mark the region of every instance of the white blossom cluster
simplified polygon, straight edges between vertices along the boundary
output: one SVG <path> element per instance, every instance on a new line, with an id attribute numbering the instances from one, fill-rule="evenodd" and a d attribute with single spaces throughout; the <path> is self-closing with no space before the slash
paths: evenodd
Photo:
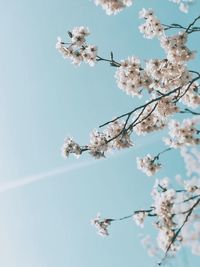
<path id="1" fill-rule="evenodd" d="M 145 19 L 145 23 L 139 26 L 139 29 L 141 33 L 142 33 L 145 38 L 150 39 L 151 39 L 157 36 L 159 37 L 164 34 L 164 28 L 158 19 L 155 17 L 154 12 L 152 9 L 148 9 L 148 10 L 143 8 L 139 13 L 139 18 L 143 18 Z"/>
<path id="2" fill-rule="evenodd" d="M 158 115 L 157 113 L 153 112 L 153 108 L 155 108 L 151 105 L 149 105 L 140 117 L 138 123 L 135 125 L 133 129 L 136 134 L 139 135 L 144 135 L 148 133 L 162 129 L 166 126 L 166 122 L 164 118 L 163 117 Z M 136 118 L 138 115 L 137 113 Z"/>
<path id="3" fill-rule="evenodd" d="M 177 222 L 180 222 L 179 223 L 183 221 L 185 217 L 185 211 L 190 211 L 192 207 L 193 207 L 195 202 L 198 203 L 185 224 L 181 231 L 182 245 L 190 247 L 193 254 L 200 255 L 200 230 L 199 226 L 200 216 L 199 211 L 198 213 L 200 198 L 199 200 L 200 194 L 200 178 L 198 177 L 193 176 L 189 179 L 184 180 L 181 178 L 179 178 L 179 182 L 183 187 L 186 190 L 181 193 L 181 198 L 179 198 L 179 203 L 174 204 L 174 212 L 178 213 L 178 214 L 182 213 L 182 215 L 178 216 L 177 217 Z M 180 200 L 182 200 L 182 204 L 180 206 Z"/>
<path id="4" fill-rule="evenodd" d="M 141 158 L 137 157 L 136 160 L 137 164 L 137 168 L 143 172 L 148 176 L 152 176 L 153 175 L 161 168 L 161 164 L 160 163 L 156 163 L 155 157 L 154 157 L 149 154 L 148 154 L 143 158 Z"/>
<path id="5" fill-rule="evenodd" d="M 110 124 L 108 126 L 103 132 L 93 131 L 90 136 L 90 144 L 88 145 L 89 151 L 89 152 L 94 158 L 98 159 L 105 156 L 105 153 L 113 149 L 121 149 L 129 147 L 133 145 L 131 140 L 130 137 L 130 133 L 124 132 L 123 134 L 124 123 L 117 120 Z"/>
<path id="6" fill-rule="evenodd" d="M 144 221 L 146 217 L 148 214 L 144 211 L 140 210 L 142 211 L 135 212 L 133 215 L 133 219 L 136 224 L 137 225 L 143 228 L 144 226 Z"/>
<path id="7" fill-rule="evenodd" d="M 191 79 L 191 75 L 188 71 L 185 65 L 177 61 L 178 62 L 170 62 L 169 60 L 165 59 L 161 60 L 155 59 L 150 59 L 146 64 L 145 70 L 150 80 L 152 81 L 149 87 L 155 90 L 159 90 L 162 93 L 166 93 L 176 88 L 181 87 L 188 83 Z"/>
<path id="8" fill-rule="evenodd" d="M 111 145 L 113 148 L 120 149 L 127 148 L 133 146 L 133 144 L 130 138 L 130 136 L 131 132 L 123 131 L 125 125 L 126 124 L 122 121 L 117 120 L 112 123 L 108 125 L 107 129 L 105 130 L 108 140 L 109 140 L 113 139 L 111 143 Z"/>
<path id="9" fill-rule="evenodd" d="M 180 32 L 172 36 L 166 36 L 163 27 L 158 19 L 155 17 L 152 9 L 143 9 L 139 13 L 139 18 L 145 18 L 146 22 L 139 27 L 141 33 L 143 33 L 145 37 L 150 39 L 156 37 L 158 37 L 161 46 L 164 50 L 166 54 L 166 58 L 162 59 L 151 59 L 145 62 L 145 67 L 142 68 L 140 59 L 134 56 L 128 58 L 128 59 L 120 61 L 120 67 L 116 70 L 115 76 L 118 87 L 127 93 L 128 95 L 141 97 L 143 89 L 146 88 L 149 93 L 159 90 L 162 93 L 166 93 L 176 88 L 180 87 L 182 91 L 183 91 L 192 79 L 192 74 L 187 70 L 186 62 L 194 58 L 195 52 L 190 50 L 186 45 L 188 34 L 185 32 Z M 190 102 L 198 102 L 199 98 L 196 94 L 194 97 L 190 97 Z M 187 95 L 192 92 L 192 86 Z M 177 112 L 176 108 L 173 112 Z"/>
<path id="10" fill-rule="evenodd" d="M 175 120 L 170 120 L 168 124 L 170 138 L 163 138 L 165 144 L 173 148 L 177 148 L 186 145 L 196 145 L 200 144 L 200 138 L 195 135 L 199 132 L 198 131 L 196 128 L 196 124 L 198 123 L 198 120 L 194 119 L 184 119 L 181 123 Z"/>
<path id="11" fill-rule="evenodd" d="M 158 104 L 156 110 L 159 115 L 163 117 L 169 116 L 170 115 L 179 111 L 179 109 L 176 104 L 176 103 L 173 102 L 173 98 L 171 97 L 164 97 L 166 98 L 161 98 L 158 102 Z"/>
<path id="12" fill-rule="evenodd" d="M 138 58 L 132 56 L 125 60 L 121 61 L 121 66 L 116 70 L 115 76 L 117 83 L 118 87 L 129 95 L 133 96 L 137 96 L 141 97 L 143 88 L 146 88 L 149 93 L 159 90 L 162 93 L 166 93 L 174 89 L 179 87 L 183 87 L 182 91 L 187 88 L 183 85 L 187 85 L 190 80 L 191 80 L 192 76 L 187 69 L 185 65 L 181 62 L 170 62 L 169 60 L 165 59 L 162 60 L 154 59 L 147 61 L 144 69 L 142 69 L 140 61 Z M 195 94 L 195 101 L 198 101 Z M 192 91 L 192 86 L 190 91 Z"/>
<path id="13" fill-rule="evenodd" d="M 133 0 L 96 0 L 94 1 L 97 6 L 99 5 L 101 6 L 103 10 L 105 10 L 107 15 L 113 15 L 117 14 L 121 11 L 126 7 L 132 6 Z"/>
<path id="14" fill-rule="evenodd" d="M 73 64 L 78 65 L 80 65 L 82 61 L 92 66 L 94 66 L 96 61 L 97 51 L 97 47 L 94 45 L 87 44 L 86 39 L 86 35 L 87 37 L 90 33 L 88 28 L 81 26 L 80 27 L 76 27 L 70 32 L 68 32 L 70 37 L 71 41 L 70 43 L 64 43 L 60 37 L 57 38 L 56 48 L 63 56 L 66 60 L 66 58 L 71 60 Z"/>
<path id="15" fill-rule="evenodd" d="M 164 35 L 160 38 L 160 42 L 161 46 L 165 51 L 167 55 L 167 59 L 171 62 L 178 62 L 180 63 L 188 61 L 194 58 L 195 56 L 195 51 L 190 51 L 188 47 L 186 45 L 188 37 L 188 34 L 185 32 L 179 32 L 178 34 L 174 35 L 169 37 L 169 36 Z"/>
<path id="16" fill-rule="evenodd" d="M 188 13 L 189 7 L 190 4 L 194 2 L 194 0 L 169 0 L 169 1 L 179 5 L 180 12 L 181 11 L 185 13 Z"/>
<path id="17" fill-rule="evenodd" d="M 66 137 L 68 138 L 65 138 L 63 145 L 61 149 L 61 153 L 64 158 L 67 158 L 68 157 L 70 153 L 74 153 L 77 157 L 80 156 L 81 152 L 81 149 L 79 145 L 75 142 L 74 141 L 72 138 Z"/>
<path id="18" fill-rule="evenodd" d="M 89 146 L 88 146 L 90 150 L 90 154 L 94 157 L 98 159 L 102 157 L 104 157 L 104 153 L 108 150 L 109 146 L 107 142 L 107 139 L 105 134 L 97 131 L 93 131 L 90 135 L 90 142 Z"/>
<path id="19" fill-rule="evenodd" d="M 164 189 L 160 192 L 160 188 L 158 188 L 158 181 L 156 181 L 156 184 L 154 188 L 153 187 L 152 196 L 154 201 L 153 206 L 155 210 L 154 211 L 158 218 L 155 225 L 158 229 L 158 235 L 157 240 L 158 246 L 161 250 L 166 251 L 172 239 L 174 234 L 173 229 L 175 225 L 174 221 L 173 220 L 173 215 L 172 210 L 174 201 L 176 197 L 176 193 L 174 189 L 170 189 L 169 190 L 167 186 L 164 187 L 162 183 L 161 187 Z M 175 251 L 177 248 L 174 243 L 170 250 Z"/>
<path id="20" fill-rule="evenodd" d="M 99 212 L 93 220 L 91 220 L 91 224 L 95 226 L 97 229 L 99 235 L 103 236 L 107 236 L 109 235 L 108 230 L 108 226 L 110 226 L 112 220 L 108 219 L 101 219 Z"/>
<path id="21" fill-rule="evenodd" d="M 199 107 L 200 105 L 200 95 L 198 91 L 199 85 L 198 83 L 192 83 L 191 85 L 187 84 L 184 86 L 183 86 L 181 91 L 184 92 L 186 92 L 180 100 L 183 104 L 189 107 L 194 109 Z"/>
<path id="22" fill-rule="evenodd" d="M 139 16 L 141 18 L 145 18 L 146 22 L 139 27 L 141 33 L 143 33 L 145 38 L 151 39 L 155 37 L 158 37 L 161 46 L 164 50 L 166 54 L 166 58 L 161 60 L 159 59 L 151 59 L 148 61 L 146 61 L 146 65 L 143 71 L 149 82 L 152 82 L 148 86 L 148 91 L 151 92 L 154 90 L 158 90 L 163 93 L 166 93 L 176 88 L 185 86 L 190 82 L 192 78 L 192 74 L 188 71 L 185 63 L 195 57 L 195 52 L 190 50 L 186 45 L 188 34 L 185 32 L 180 32 L 172 36 L 166 36 L 164 29 L 159 20 L 156 18 L 152 9 L 144 9 L 144 8 L 140 11 Z M 126 80 L 122 79 L 123 82 L 126 86 Z"/>
<path id="23" fill-rule="evenodd" d="M 149 87 L 149 86 L 151 83 L 151 81 L 146 72 L 141 69 L 141 66 L 140 61 L 137 57 L 131 56 L 133 57 L 128 57 L 128 59 L 121 61 L 121 65 L 120 66 L 117 70 L 115 74 L 115 79 L 116 77 L 118 87 L 124 91 L 129 95 L 134 96 L 141 96 L 141 92 L 143 87 L 147 88 L 148 89 L 149 88 L 149 92 L 151 91 Z"/>
<path id="24" fill-rule="evenodd" d="M 176 233 L 180 227 L 182 229 L 182 225 L 187 224 L 187 225 L 191 224 L 192 225 L 197 218 L 198 214 L 197 208 L 199 208 L 200 199 L 199 192 L 200 179 L 196 179 L 192 184 L 188 184 L 187 180 L 183 181 L 185 185 L 183 190 L 177 191 L 169 187 L 169 180 L 165 178 L 166 179 L 159 181 L 158 179 L 156 182 L 152 192 L 152 196 L 154 201 L 152 205 L 154 208 L 154 212 L 157 217 L 155 225 L 158 229 L 157 243 L 159 248 L 165 252 L 166 252 L 168 248 L 170 252 L 175 252 L 180 249 L 182 245 L 187 245 L 187 232 L 182 230 L 179 232 L 174 240 Z M 195 232 L 195 236 L 199 239 L 199 232 Z M 198 186 L 194 186 L 195 183 Z M 190 189 L 193 188 L 193 190 Z M 197 211 L 197 213 L 194 212 Z"/>

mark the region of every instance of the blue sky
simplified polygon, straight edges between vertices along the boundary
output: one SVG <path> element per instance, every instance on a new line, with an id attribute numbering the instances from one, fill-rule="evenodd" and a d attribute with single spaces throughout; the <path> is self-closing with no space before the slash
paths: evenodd
<path id="1" fill-rule="evenodd" d="M 79 160 L 72 157 L 65 161 L 60 155 L 60 148 L 65 136 L 70 135 L 82 144 L 87 143 L 89 131 L 113 117 L 127 111 L 137 105 L 138 101 L 126 95 L 117 88 L 114 78 L 114 69 L 103 63 L 93 68 L 82 64 L 78 69 L 62 58 L 55 48 L 56 36 L 67 37 L 66 32 L 76 26 L 84 25 L 89 27 L 91 34 L 88 39 L 90 43 L 98 45 L 100 56 L 108 57 L 111 50 L 118 61 L 134 54 L 144 59 L 164 56 L 157 41 L 144 40 L 138 30 L 138 11 L 143 7 L 153 7 L 161 21 L 167 24 L 175 22 L 186 25 L 199 14 L 200 1 L 196 0 L 188 15 L 181 13 L 176 5 L 164 0 L 136 0 L 134 5 L 116 16 L 107 16 L 89 0 L 57 0 L 47 1 L 1 0 L 0 28 L 2 39 L 0 50 L 0 69 L 1 73 L 0 84 L 1 97 L 0 102 L 0 191 L 5 182 L 16 182 L 20 179 L 57 170 L 56 174 L 37 182 L 0 193 L 0 266 L 5 267 L 90 267 L 127 266 L 144 267 L 155 266 L 155 259 L 150 259 L 140 244 L 140 239 L 138 235 L 142 231 L 131 221 L 117 223 L 111 227 L 111 235 L 107 238 L 99 237 L 89 223 L 99 210 L 106 217 L 118 217 L 130 214 L 135 209 L 146 207 L 151 203 L 150 191 L 155 178 L 148 178 L 136 169 L 135 157 L 143 155 L 148 152 L 156 153 L 163 149 L 160 133 L 143 138 L 133 138 L 134 148 L 117 153 L 104 160 L 96 161 L 85 155 Z M 172 176 L 178 173 L 184 173 L 182 161 L 177 153 L 173 152 L 170 157 L 163 155 L 165 168 L 155 177 Z M 170 266 L 197 266 L 199 258 L 190 255 L 190 251 L 184 250 Z M 190 47 L 194 50 L 199 50 L 199 34 L 191 36 Z M 199 53 L 196 60 L 190 64 L 192 69 L 199 69 Z M 151 223 L 147 223 L 143 233 L 151 233 Z M 77 168 L 70 171 L 67 170 L 77 164 Z M 64 167 L 67 172 L 62 172 Z"/>

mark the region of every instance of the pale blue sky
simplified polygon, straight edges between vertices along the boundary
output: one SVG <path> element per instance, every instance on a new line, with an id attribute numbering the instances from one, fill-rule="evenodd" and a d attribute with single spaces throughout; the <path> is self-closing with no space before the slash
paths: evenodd
<path id="1" fill-rule="evenodd" d="M 112 49 L 117 60 L 136 55 L 144 59 L 164 56 L 157 41 L 144 40 L 138 30 L 138 11 L 143 7 L 154 7 L 158 17 L 166 24 L 177 22 L 186 25 L 200 13 L 200 1 L 196 0 L 196 5 L 190 9 L 189 16 L 179 12 L 177 6 L 165 0 L 136 0 L 134 5 L 118 15 L 110 17 L 88 0 L 54 0 L 50 1 L 44 0 L 0 0 L 1 7 L 0 16 L 0 29 L 2 40 L 0 44 L 0 69 L 1 73 L 0 84 L 0 121 L 1 125 L 0 138 L 0 183 L 9 180 L 16 181 L 24 177 L 47 172 L 92 160 L 86 154 L 79 161 L 72 157 L 66 161 L 60 157 L 60 149 L 65 135 L 72 135 L 82 144 L 87 143 L 90 130 L 113 117 L 127 111 L 139 102 L 126 95 L 117 88 L 114 78 L 114 69 L 103 63 L 91 68 L 84 64 L 78 69 L 62 58 L 55 48 L 56 36 L 66 37 L 66 31 L 80 25 L 89 26 L 91 33 L 88 40 L 99 47 L 99 54 L 107 58 Z M 118 217 L 130 214 L 135 209 L 146 207 L 151 203 L 150 191 L 155 178 L 148 178 L 136 169 L 135 157 L 149 152 L 154 153 L 159 152 L 164 146 L 160 140 L 161 133 L 143 138 L 133 138 L 135 147 L 104 160 L 91 162 L 91 165 L 64 174 L 60 174 L 29 185 L 0 193 L 0 266 L 5 267 L 112 267 L 146 267 L 155 266 L 155 260 L 148 257 L 145 251 L 140 244 L 140 239 L 138 235 L 142 231 L 131 221 L 117 223 L 111 227 L 111 236 L 104 238 L 99 237 L 90 225 L 90 220 L 99 210 L 104 216 Z M 165 169 L 155 177 L 172 176 L 178 173 L 184 173 L 182 161 L 175 151 L 170 156 L 164 155 Z M 178 267 L 197 267 L 200 258 L 192 256 L 186 249 L 171 265 Z M 190 47 L 198 51 L 200 38 L 197 34 L 191 37 Z M 190 64 L 192 69 L 199 69 L 199 53 L 196 60 Z M 144 233 L 151 232 L 151 224 L 146 223 Z"/>

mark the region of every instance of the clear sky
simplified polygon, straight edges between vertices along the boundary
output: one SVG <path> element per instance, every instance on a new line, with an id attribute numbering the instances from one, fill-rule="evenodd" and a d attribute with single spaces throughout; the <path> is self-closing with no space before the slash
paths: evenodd
<path id="1" fill-rule="evenodd" d="M 60 155 L 60 148 L 66 135 L 70 135 L 83 144 L 88 143 L 88 135 L 91 130 L 114 116 L 130 110 L 138 101 L 126 95 L 117 88 L 114 78 L 114 69 L 102 62 L 93 68 L 86 65 L 77 68 L 62 58 L 55 48 L 56 36 L 67 37 L 66 32 L 76 26 L 88 26 L 91 32 L 88 39 L 90 43 L 98 45 L 100 56 L 108 57 L 112 49 L 117 60 L 126 58 L 131 54 L 147 59 L 164 56 L 157 41 L 144 40 L 138 30 L 138 11 L 143 7 L 153 7 L 162 22 L 168 24 L 177 22 L 186 25 L 200 13 L 200 1 L 196 0 L 196 4 L 191 8 L 188 15 L 181 13 L 176 5 L 165 0 L 136 0 L 134 5 L 116 16 L 108 16 L 88 0 L 25 0 L 0 0 L 0 31 L 2 40 L 0 44 L 0 90 L 1 94 L 0 101 L 0 226 L 0 266 L 5 267 L 117 267 L 146 267 L 155 266 L 156 260 L 148 257 L 140 242 L 139 233 L 151 233 L 153 228 L 150 222 L 146 224 L 143 232 L 130 220 L 114 224 L 111 228 L 111 235 L 107 238 L 102 238 L 95 233 L 95 229 L 90 225 L 90 221 L 99 210 L 106 217 L 119 217 L 131 214 L 135 209 L 148 207 L 151 202 L 150 191 L 156 177 L 148 178 L 136 169 L 135 157 L 144 155 L 148 152 L 156 153 L 163 149 L 164 145 L 160 140 L 161 134 L 150 135 L 144 138 L 133 137 L 134 147 L 128 150 L 117 153 L 104 160 L 98 161 L 92 160 L 87 154 L 78 160 L 73 157 L 65 161 Z M 173 178 L 177 173 L 184 173 L 182 159 L 174 152 L 169 156 L 163 154 L 165 169 L 155 176 L 161 178 L 166 175 Z M 178 267 L 197 267 L 200 261 L 198 257 L 193 256 L 185 249 L 170 265 Z M 200 35 L 191 36 L 190 46 L 194 51 L 199 49 Z M 200 69 L 199 54 L 191 64 L 191 68 Z M 30 183 L 36 178 L 36 183 Z"/>

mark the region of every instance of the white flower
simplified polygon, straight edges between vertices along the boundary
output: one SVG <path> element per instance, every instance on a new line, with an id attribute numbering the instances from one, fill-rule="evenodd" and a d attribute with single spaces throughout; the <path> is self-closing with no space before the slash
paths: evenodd
<path id="1" fill-rule="evenodd" d="M 89 29 L 88 27 L 80 26 L 73 28 L 72 33 L 72 37 L 76 36 L 80 36 L 85 37 L 89 35 L 90 34 Z"/>
<path id="2" fill-rule="evenodd" d="M 100 213 L 98 213 L 95 218 L 96 219 L 91 220 L 91 224 L 95 226 L 97 228 L 98 232 L 98 234 L 100 234 L 102 236 L 107 236 L 109 235 L 108 230 L 109 229 L 107 229 L 109 225 L 110 225 L 112 220 L 110 219 L 101 219 L 100 217 Z"/>
<path id="3" fill-rule="evenodd" d="M 150 9 L 141 8 L 143 9 L 139 11 L 139 18 L 143 18 L 147 19 L 148 18 L 152 18 L 154 16 L 154 12 L 153 9 L 150 8 Z"/>
<path id="4" fill-rule="evenodd" d="M 95 130 L 90 135 L 90 144 L 88 146 L 90 151 L 89 153 L 94 157 L 97 159 L 98 159 L 105 156 L 105 153 L 108 149 L 108 145 L 106 135 Z"/>
<path id="5" fill-rule="evenodd" d="M 173 98 L 171 97 L 164 97 L 166 98 L 161 98 L 158 102 L 157 108 L 156 110 L 159 114 L 161 116 L 165 117 L 174 113 L 178 112 L 179 110 L 179 108 L 175 105 L 177 104 L 173 102 Z"/>
<path id="6" fill-rule="evenodd" d="M 149 154 L 148 154 L 143 158 L 141 158 L 141 159 L 137 157 L 137 165 L 138 169 L 145 173 L 147 176 L 151 176 L 155 174 L 161 167 L 161 164 L 155 162 L 155 158 Z"/>
<path id="7" fill-rule="evenodd" d="M 115 74 L 115 79 L 116 77 L 118 87 L 129 95 L 134 96 L 141 96 L 141 92 L 143 88 L 147 88 L 148 89 L 151 82 L 147 74 L 144 70 L 141 69 L 140 61 L 137 57 L 131 56 L 133 57 L 128 57 L 128 59 L 121 61 L 121 65 L 117 70 Z"/>
<path id="8" fill-rule="evenodd" d="M 162 93 L 166 93 L 173 90 L 174 89 L 180 87 L 182 87 L 190 81 L 192 76 L 191 75 L 184 64 L 180 62 L 172 62 L 167 59 L 160 60 L 156 59 L 152 59 L 146 62 L 145 70 L 148 76 L 152 82 L 149 87 L 153 89 L 154 90 L 158 90 Z M 168 100 L 170 99 L 169 97 Z M 166 100 L 161 100 L 164 101 Z"/>
<path id="9" fill-rule="evenodd" d="M 109 147 L 112 149 L 120 149 L 127 148 L 133 146 L 133 144 L 130 138 L 130 133 L 127 133 L 127 131 L 125 131 L 124 126 L 125 123 L 121 121 L 117 120 L 110 124 L 109 124 L 105 131 L 106 136 L 107 140 L 109 140 L 114 139 L 110 142 L 109 143 Z"/>
<path id="10" fill-rule="evenodd" d="M 84 62 L 89 64 L 90 66 L 94 66 L 96 62 L 97 52 L 97 47 L 93 45 L 88 45 L 83 51 L 82 53 L 83 59 Z"/>
<path id="11" fill-rule="evenodd" d="M 90 65 L 90 66 L 94 66 L 96 62 L 97 52 L 97 47 L 94 45 L 87 44 L 86 39 L 86 38 L 90 33 L 88 28 L 86 27 L 81 26 L 79 27 L 75 27 L 72 31 L 68 32 L 70 37 L 71 41 L 70 43 L 64 43 L 59 36 L 57 39 L 56 48 L 61 54 L 62 54 L 65 59 L 69 59 L 73 62 L 72 63 L 78 66 L 83 62 L 84 62 Z"/>
<path id="12" fill-rule="evenodd" d="M 196 83 L 189 84 L 185 84 L 187 85 L 183 86 L 181 91 L 186 92 L 180 100 L 183 104 L 191 108 L 196 108 L 200 106 L 200 96 L 198 92 L 198 90 L 199 84 L 195 82 Z"/>
<path id="13" fill-rule="evenodd" d="M 166 145 L 169 145 L 170 147 L 177 148 L 186 145 L 195 145 L 200 144 L 200 138 L 196 137 L 197 131 L 197 130 L 195 127 L 198 121 L 195 119 L 186 119 L 181 123 L 177 122 L 179 121 L 174 120 L 170 120 L 169 124 L 168 122 L 169 132 L 170 138 L 165 138 L 163 139 Z"/>
<path id="14" fill-rule="evenodd" d="M 165 127 L 166 123 L 165 119 L 157 113 L 152 111 L 154 110 L 152 109 L 156 110 L 156 107 L 152 105 L 149 105 L 145 110 L 140 117 L 140 123 L 138 123 L 135 125 L 133 129 L 136 134 L 139 135 L 144 135 L 148 133 L 162 129 Z M 135 115 L 136 119 L 139 113 Z"/>
<path id="15" fill-rule="evenodd" d="M 64 158 L 67 158 L 68 157 L 70 153 L 74 153 L 76 156 L 80 156 L 82 151 L 81 150 L 80 146 L 75 142 L 74 141 L 72 138 L 66 137 L 68 138 L 65 138 L 63 145 L 61 149 L 61 153 Z"/>
<path id="16" fill-rule="evenodd" d="M 168 37 L 164 36 L 166 35 L 161 36 L 160 40 L 161 46 L 165 51 L 167 55 L 167 59 L 171 62 L 175 62 L 179 63 L 191 60 L 192 59 L 195 57 L 195 53 L 194 51 L 190 51 L 186 45 L 188 34 L 185 32 L 179 32 L 178 34 Z"/>
<path id="17" fill-rule="evenodd" d="M 139 13 L 139 18 L 143 18 L 145 19 L 145 23 L 139 26 L 139 29 L 142 34 L 143 32 L 143 36 L 148 39 L 151 39 L 157 36 L 159 37 L 163 35 L 164 33 L 164 29 L 162 25 L 159 20 L 155 17 L 152 9 L 149 9 L 147 10 L 143 8 Z"/>
<path id="18" fill-rule="evenodd" d="M 144 219 L 146 218 L 147 214 L 145 211 L 137 211 L 139 212 L 135 212 L 133 216 L 133 219 L 136 224 L 141 227 L 144 227 Z"/>
<path id="19" fill-rule="evenodd" d="M 99 5 L 101 6 L 103 10 L 105 10 L 107 15 L 114 15 L 118 13 L 124 9 L 126 7 L 128 7 L 132 5 L 133 0 L 94 0 L 94 1 L 97 6 Z"/>

